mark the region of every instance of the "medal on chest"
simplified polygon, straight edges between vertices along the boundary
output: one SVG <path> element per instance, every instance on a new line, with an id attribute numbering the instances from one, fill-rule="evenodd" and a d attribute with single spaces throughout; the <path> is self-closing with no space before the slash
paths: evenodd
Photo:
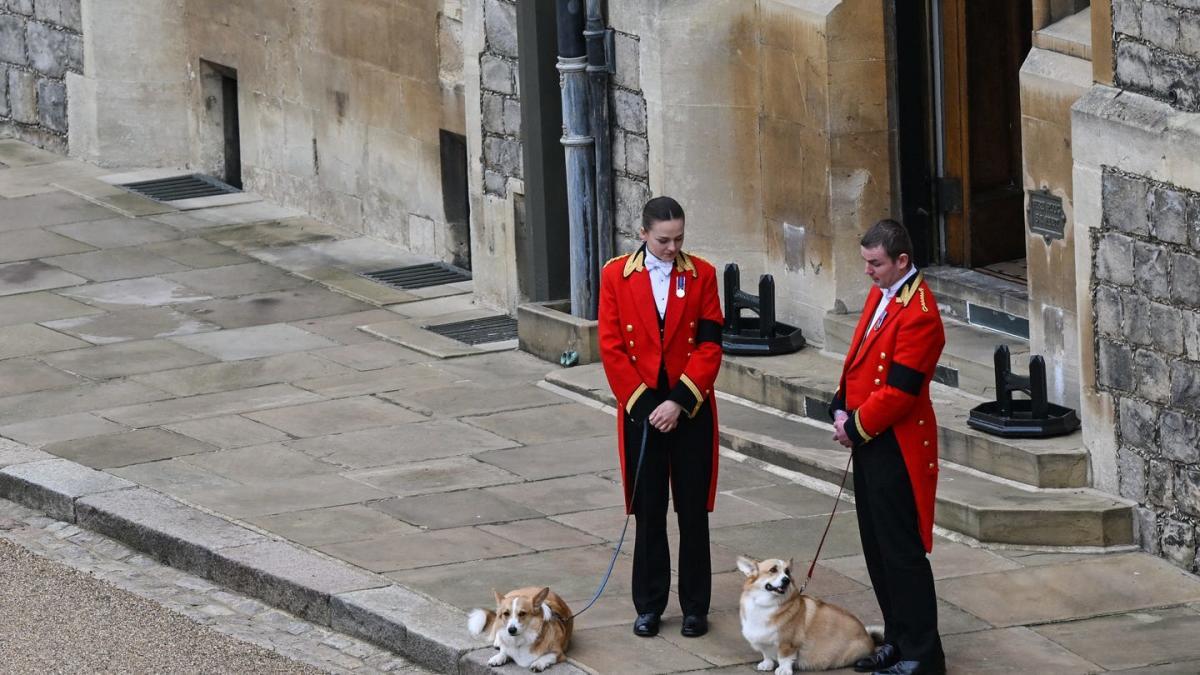
<path id="1" fill-rule="evenodd" d="M 676 277 L 676 287 L 675 294 L 677 298 L 684 298 L 686 294 L 685 285 L 685 277 L 682 273 Z"/>

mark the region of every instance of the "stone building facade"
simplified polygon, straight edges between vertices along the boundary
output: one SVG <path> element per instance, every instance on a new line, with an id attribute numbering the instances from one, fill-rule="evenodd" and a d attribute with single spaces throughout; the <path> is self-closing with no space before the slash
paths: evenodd
<path id="1" fill-rule="evenodd" d="M 68 114 L 68 95 L 65 79 L 66 73 L 80 73 L 83 67 L 81 0 L 0 0 L 0 134 L 14 137 L 48 149 L 65 152 L 67 148 Z"/>
<path id="2" fill-rule="evenodd" d="M 945 298 L 954 318 L 970 319 L 972 304 L 1027 327 L 1017 343 L 1047 358 L 1051 400 L 1080 410 L 1091 485 L 1137 504 L 1142 545 L 1195 572 L 1200 506 L 1197 260 L 1200 231 L 1200 0 L 1054 0 L 891 2 L 880 0 L 606 0 L 606 22 L 613 32 L 614 71 L 610 80 L 616 249 L 636 247 L 640 207 L 651 194 L 678 197 L 689 214 L 687 248 L 721 265 L 738 262 L 745 281 L 773 274 L 779 318 L 802 328 L 811 346 L 836 352 L 836 318 L 859 310 L 866 295 L 858 244 L 859 234 L 882 216 L 928 221 L 919 234 L 928 272 L 977 277 L 994 231 L 1003 230 L 1009 257 L 1022 257 L 1027 270 L 1010 295 Z M 545 11 L 555 3 L 535 0 L 260 0 L 0 0 L 0 133 L 21 135 L 104 166 L 172 166 L 221 175 L 229 155 L 224 125 L 236 118 L 240 133 L 238 166 L 246 188 L 347 228 L 398 242 L 420 256 L 471 265 L 477 302 L 512 312 L 533 298 L 521 274 L 567 255 L 566 247 L 528 258 L 529 197 L 562 185 L 538 185 L 529 165 L 530 83 L 521 81 L 529 42 L 521 9 Z M 448 185 L 447 163 L 462 162 L 465 186 Z M 557 91 L 541 90 L 539 104 L 554 104 Z M 560 213 L 544 227 L 568 228 Z"/>
<path id="3" fill-rule="evenodd" d="M 1083 342 L 1094 344 L 1094 359 L 1084 358 L 1085 434 L 1101 484 L 1136 503 L 1140 545 L 1193 572 L 1197 571 L 1197 526 L 1200 522 L 1200 237 L 1200 173 L 1195 158 L 1200 152 L 1200 4 L 1192 0 L 1113 0 L 1112 13 L 1115 66 L 1112 86 L 1097 83 L 1074 108 L 1074 192 L 1088 195 L 1088 205 L 1076 218 L 1077 237 L 1089 243 L 1080 259 L 1081 305 L 1090 306 L 1092 321 L 1085 328 Z"/>

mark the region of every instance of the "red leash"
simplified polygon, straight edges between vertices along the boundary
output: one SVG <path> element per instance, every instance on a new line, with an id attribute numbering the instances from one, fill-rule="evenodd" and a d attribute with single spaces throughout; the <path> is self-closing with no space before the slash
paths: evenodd
<path id="1" fill-rule="evenodd" d="M 832 509 L 829 519 L 822 535 L 816 552 L 808 570 L 806 577 L 798 592 L 802 594 L 811 580 L 814 573 L 816 564 L 837 510 L 851 466 L 853 455 L 853 450 L 852 448 L 839 486 L 839 490 Z"/>

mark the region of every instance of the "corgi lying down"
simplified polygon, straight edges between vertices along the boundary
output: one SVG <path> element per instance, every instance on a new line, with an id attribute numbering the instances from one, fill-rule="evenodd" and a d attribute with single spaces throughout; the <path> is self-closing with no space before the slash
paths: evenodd
<path id="1" fill-rule="evenodd" d="M 514 590 L 503 596 L 494 591 L 496 606 L 495 610 L 473 609 L 468 616 L 468 628 L 474 636 L 486 635 L 500 651 L 487 662 L 496 668 L 511 660 L 538 673 L 564 659 L 573 630 L 573 620 L 571 610 L 559 596 L 545 587 L 528 587 Z"/>

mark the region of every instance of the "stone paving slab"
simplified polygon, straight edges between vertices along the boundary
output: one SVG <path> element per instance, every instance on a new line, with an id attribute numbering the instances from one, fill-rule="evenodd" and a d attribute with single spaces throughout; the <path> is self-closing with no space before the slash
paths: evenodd
<path id="1" fill-rule="evenodd" d="M 88 437 L 54 443 L 44 446 L 46 452 L 96 469 L 113 468 L 210 451 L 214 449 L 211 445 L 158 428 L 150 428 L 105 435 Z"/>
<path id="2" fill-rule="evenodd" d="M 350 374 L 350 370 L 305 352 L 296 352 L 273 356 L 229 362 L 225 362 L 134 376 L 133 380 L 179 396 L 191 396 L 240 389 L 246 389 L 271 384 L 280 384 L 307 378 L 328 377 Z"/>
<path id="3" fill-rule="evenodd" d="M 375 344 L 381 344 L 377 339 L 359 330 L 358 326 L 381 320 L 388 314 L 384 309 L 369 309 L 366 310 L 298 320 L 292 323 L 304 330 L 332 339 L 344 345 Z M 388 345 L 400 349 L 398 345 Z M 382 367 L 389 366 L 394 364 L 388 364 Z"/>
<path id="4" fill-rule="evenodd" d="M 1171 605 L 1200 599 L 1200 580 L 1161 560 L 1137 554 L 1124 554 L 1068 564 L 1043 566 L 946 579 L 937 584 L 940 596 L 996 626 L 1006 626 L 1067 620 L 1102 614 Z"/>
<path id="5" fill-rule="evenodd" d="M 547 551 L 591 545 L 602 542 L 599 538 L 544 518 L 529 519 L 478 526 L 481 530 L 521 544 L 536 551 Z"/>
<path id="6" fill-rule="evenodd" d="M 428 262 L 423 258 L 412 254 L 402 247 L 372 238 L 362 236 L 256 251 L 255 256 L 267 263 L 291 270 L 301 270 L 330 266 L 358 273 L 373 271 Z"/>
<path id="7" fill-rule="evenodd" d="M 219 299 L 191 304 L 180 309 L 199 318 L 218 324 L 224 328 L 240 328 L 323 317 L 367 310 L 371 307 L 357 300 L 328 291 L 318 286 L 310 285 L 292 289 L 247 295 L 232 299 Z"/>
<path id="8" fill-rule="evenodd" d="M 371 371 L 408 363 L 428 363 L 430 358 L 392 343 L 373 341 L 348 344 L 319 351 L 315 353 L 322 358 L 358 371 Z"/>
<path id="9" fill-rule="evenodd" d="M 373 503 L 372 508 L 424 529 L 433 530 L 507 522 L 539 517 L 544 514 L 489 492 L 467 490 L 456 492 L 404 497 Z"/>
<path id="10" fill-rule="evenodd" d="M 486 353 L 492 350 L 485 346 L 474 346 L 425 330 L 427 321 L 394 320 L 362 326 L 362 330 L 377 337 L 416 351 L 442 359 L 449 359 Z M 478 310 L 476 315 L 469 316 L 453 320 L 466 320 L 492 316 L 496 313 L 489 310 Z M 498 349 L 507 350 L 512 346 L 505 346 Z"/>
<path id="11" fill-rule="evenodd" d="M 484 487 L 516 482 L 518 477 L 467 457 L 450 457 L 381 468 L 359 470 L 346 473 L 347 477 L 397 496 L 406 496 Z"/>
<path id="12" fill-rule="evenodd" d="M 10 168 L 0 173 L 0 196 L 14 202 L 44 197 L 65 198 L 91 205 L 91 203 L 72 195 L 60 191 L 51 184 L 63 178 L 97 173 L 99 169 L 72 161 L 61 161 L 61 156 L 58 161 Z M 24 222 L 34 223 L 34 226 L 46 224 L 31 218 L 21 219 L 19 215 L 13 217 Z M 93 206 L 104 214 L 91 217 L 104 217 L 112 212 L 97 206 Z M 75 216 L 78 220 L 86 219 Z M 71 222 L 69 219 L 61 222 Z"/>
<path id="13" fill-rule="evenodd" d="M 803 559 L 815 552 L 816 545 L 827 522 L 827 517 L 816 516 L 784 522 L 777 521 L 732 527 L 713 529 L 710 538 L 711 542 L 727 547 L 739 553 L 760 559 L 793 557 Z M 852 513 L 840 513 L 835 516 L 822 552 L 822 557 L 835 558 L 861 552 L 856 516 Z"/>
<path id="14" fill-rule="evenodd" d="M 462 456 L 476 450 L 513 447 L 516 443 L 454 420 L 434 420 L 292 441 L 288 445 L 329 463 L 352 469 L 364 469 Z M 505 471 L 466 458 L 464 465 L 476 468 L 478 472 L 517 477 Z"/>
<path id="15" fill-rule="evenodd" d="M 99 249 L 112 249 L 179 239 L 185 236 L 177 229 L 141 218 L 118 217 L 63 225 L 47 228 L 50 231 Z"/>
<path id="16" fill-rule="evenodd" d="M 162 277 L 143 277 L 93 284 L 78 288 L 60 291 L 60 293 L 98 307 L 117 311 L 134 307 L 148 307 L 198 302 L 210 297 Z"/>
<path id="17" fill-rule="evenodd" d="M 624 504 L 624 499 L 620 485 L 592 475 L 580 475 L 507 485 L 489 488 L 487 492 L 530 507 L 545 515 L 556 515 L 564 513 L 610 507 Z"/>
<path id="18" fill-rule="evenodd" d="M 41 149 L 27 143 L 14 139 L 0 139 L 0 161 L 10 167 L 20 167 L 59 162 L 63 159 L 61 155 Z"/>
<path id="19" fill-rule="evenodd" d="M 537 408 L 562 403 L 562 397 L 533 385 L 522 385 L 499 388 L 481 386 L 457 386 L 432 388 L 417 392 L 404 391 L 387 393 L 382 397 L 414 410 L 418 410 L 427 415 L 441 417 L 461 417 L 483 415 L 529 408 Z"/>
<path id="20" fill-rule="evenodd" d="M 196 439 L 222 449 L 236 448 L 282 441 L 290 438 L 287 434 L 267 426 L 237 415 L 230 415 L 169 425 L 164 428 Z"/>
<path id="21" fill-rule="evenodd" d="M 318 349 L 337 345 L 326 338 L 308 333 L 298 328 L 283 324 L 273 324 L 172 338 L 178 343 L 191 349 L 205 353 L 224 361 L 236 361 L 280 354 Z"/>
<path id="22" fill-rule="evenodd" d="M 371 396 L 363 396 L 325 401 L 255 413 L 247 413 L 246 417 L 283 431 L 292 436 L 302 438 L 361 430 L 371 428 L 404 424 L 424 420 L 425 416 Z"/>
<path id="23" fill-rule="evenodd" d="M 234 487 L 181 489 L 178 494 L 187 500 L 236 518 L 250 518 L 330 506 L 339 506 L 383 499 L 393 495 L 356 481 L 332 474 L 324 474 L 281 479 Z"/>
<path id="24" fill-rule="evenodd" d="M 372 537 L 389 537 L 417 533 L 419 528 L 387 515 L 379 510 L 359 504 L 346 505 L 251 518 L 250 522 L 290 540 L 312 547 L 366 539 Z"/>
<path id="25" fill-rule="evenodd" d="M 612 416 L 583 405 L 572 403 L 564 403 L 557 405 L 464 418 L 469 423 L 496 434 L 529 445 L 600 436 L 611 437 L 616 433 L 616 422 Z M 553 424 L 546 424 L 551 419 Z"/>
<path id="26" fill-rule="evenodd" d="M 81 379 L 45 365 L 31 358 L 15 358 L 0 362 L 0 400 L 4 397 L 49 389 L 65 387 L 82 383 Z"/>
<path id="27" fill-rule="evenodd" d="M 617 466 L 618 459 L 614 438 L 592 437 L 481 452 L 471 455 L 476 459 L 498 467 L 532 481 L 608 470 Z"/>
<path id="28" fill-rule="evenodd" d="M 82 412 L 96 411 L 116 405 L 135 404 L 161 400 L 170 397 L 164 392 L 129 381 L 115 380 L 102 383 L 85 383 L 74 386 L 22 394 L 0 398 L 0 419 L 11 420 L 31 420 Z"/>
<path id="29" fill-rule="evenodd" d="M 1098 672 L 1098 666 L 1023 627 L 1008 628 L 947 636 L 942 641 L 948 660 L 958 672 L 987 674 L 994 673 L 1051 673 L 1066 675 Z"/>
<path id="30" fill-rule="evenodd" d="M 318 400 L 317 396 L 284 384 L 276 384 L 246 389 L 229 391 L 109 409 L 101 413 L 107 418 L 134 427 L 148 427 L 194 419 L 219 416 L 298 404 Z"/>
<path id="31" fill-rule="evenodd" d="M 346 373 L 337 375 L 298 380 L 294 385 L 330 398 L 337 398 L 393 391 L 400 389 L 411 391 L 437 387 L 444 383 L 447 374 L 438 367 L 423 363 L 403 365 L 363 372 Z"/>
<path id="32" fill-rule="evenodd" d="M 86 279 L 39 261 L 27 261 L 4 264 L 0 264 L 0 296 L 5 296 L 75 286 L 87 283 Z"/>
<path id="33" fill-rule="evenodd" d="M 90 251 L 95 249 L 85 244 L 41 229 L 26 229 L 0 233 L 0 262 L 5 263 Z"/>
<path id="34" fill-rule="evenodd" d="M 45 258 L 45 262 L 93 281 L 102 282 L 149 276 L 187 270 L 187 266 L 156 254 L 134 248 L 118 248 Z"/>
<path id="35" fill-rule="evenodd" d="M 258 263 L 247 263 L 236 265 L 196 270 L 171 274 L 165 277 L 215 297 L 225 297 L 290 289 L 306 286 L 308 282 L 276 268 Z"/>
<path id="36" fill-rule="evenodd" d="M 0 326 L 42 322 L 51 320 L 77 317 L 102 313 L 103 310 L 48 292 L 34 292 L 0 297 Z"/>
<path id="37" fill-rule="evenodd" d="M 273 480 L 304 477 L 335 473 L 338 467 L 313 459 L 308 456 L 277 443 L 224 450 L 186 457 L 182 461 L 246 485 L 269 482 Z"/>
<path id="38" fill-rule="evenodd" d="M 423 532 L 397 536 L 387 536 L 320 546 L 319 550 L 374 572 L 386 572 L 481 559 L 506 557 L 531 552 L 529 548 L 477 529 L 468 527 Z"/>
<path id="39" fill-rule="evenodd" d="M 442 672 L 457 672 L 459 661 L 463 654 L 478 646 L 464 632 L 462 615 L 438 602 L 401 588 L 390 586 L 383 588 L 337 594 L 331 600 L 331 626 L 336 630 L 360 637 L 407 655 L 421 663 Z"/>
<path id="40" fill-rule="evenodd" d="M 93 379 L 107 379 L 162 370 L 168 370 L 214 362 L 213 357 L 186 348 L 169 340 L 148 340 L 144 341 L 131 341 L 49 354 L 41 357 L 42 361 L 61 370 Z"/>
<path id="41" fill-rule="evenodd" d="M 344 231 L 330 225 L 296 213 L 289 214 L 266 202 L 254 204 L 193 212 L 191 215 L 212 214 L 217 216 L 220 222 L 231 223 L 204 230 L 200 236 L 241 252 L 335 240 L 344 237 Z"/>
<path id="42" fill-rule="evenodd" d="M 46 418 L 0 426 L 0 435 L 36 447 L 74 439 L 126 431 L 126 427 L 112 422 L 90 413 L 75 413 L 73 414 Z"/>
<path id="43" fill-rule="evenodd" d="M 0 327 L 0 360 L 29 355 L 68 350 L 88 346 L 88 343 L 35 324 L 20 324 L 20 325 Z"/>
<path id="44" fill-rule="evenodd" d="M 105 470 L 107 472 L 144 486 L 173 495 L 181 495 L 185 493 L 222 488 L 233 488 L 242 487 L 240 483 L 179 459 L 166 459 Z"/>
<path id="45" fill-rule="evenodd" d="M 929 557 L 935 580 L 998 571 L 1018 569 L 1020 565 L 995 553 L 938 538 L 934 543 L 934 548 Z M 842 573 L 869 585 L 869 578 L 863 556 L 856 555 L 842 558 L 827 560 L 826 564 Z"/>
<path id="46" fill-rule="evenodd" d="M 4 215 L 0 215 L 0 232 L 5 232 L 34 227 L 47 227 L 88 220 L 99 220 L 114 216 L 112 211 L 75 196 L 60 192 L 50 192 L 45 195 L 7 199 L 4 204 Z M 0 175 L 0 180 L 6 181 L 14 176 L 11 168 Z M 4 187 L 0 186 L 0 195 L 4 195 Z"/>
<path id="47" fill-rule="evenodd" d="M 191 268 L 211 268 L 250 262 L 252 259 L 218 244 L 199 238 L 184 239 L 144 245 L 137 248 L 142 251 L 163 257 Z"/>
<path id="48" fill-rule="evenodd" d="M 600 673 L 641 673 L 650 674 L 675 672 L 692 669 L 703 669 L 714 665 L 660 637 L 647 639 L 633 635 L 628 626 L 611 626 L 578 631 L 573 641 L 571 657 Z M 670 630 L 673 626 L 665 625 L 662 630 Z"/>
<path id="49" fill-rule="evenodd" d="M 0 468 L 14 465 L 54 459 L 52 455 L 11 441 L 0 437 Z"/>
<path id="50" fill-rule="evenodd" d="M 109 344 L 131 340 L 163 338 L 219 330 L 219 326 L 181 313 L 169 307 L 152 307 L 43 322 L 45 326 L 80 338 L 94 344 Z"/>
<path id="51" fill-rule="evenodd" d="M 9 466 L 0 471 L 0 497 L 14 501 L 44 512 L 51 517 L 74 523 L 76 519 L 76 499 L 103 492 L 133 488 L 134 484 L 120 478 L 62 459 L 51 459 Z"/>
<path id="52" fill-rule="evenodd" d="M 1139 612 L 1033 627 L 1034 631 L 1077 654 L 1086 654 L 1089 660 L 1109 670 L 1121 670 L 1170 662 L 1184 662 L 1200 660 L 1200 616 L 1193 611 L 1178 607 L 1168 609 Z"/>

